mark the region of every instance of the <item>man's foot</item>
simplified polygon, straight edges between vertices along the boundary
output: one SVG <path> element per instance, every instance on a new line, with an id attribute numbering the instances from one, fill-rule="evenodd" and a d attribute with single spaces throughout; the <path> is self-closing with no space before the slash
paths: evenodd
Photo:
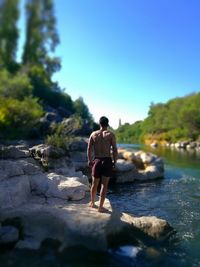
<path id="1" fill-rule="evenodd" d="M 90 208 L 95 208 L 98 207 L 94 204 L 96 203 L 90 202 L 89 205 Z"/>
<path id="2" fill-rule="evenodd" d="M 107 209 L 103 207 L 99 207 L 98 210 L 98 212 L 103 213 L 108 212 L 108 210 Z"/>

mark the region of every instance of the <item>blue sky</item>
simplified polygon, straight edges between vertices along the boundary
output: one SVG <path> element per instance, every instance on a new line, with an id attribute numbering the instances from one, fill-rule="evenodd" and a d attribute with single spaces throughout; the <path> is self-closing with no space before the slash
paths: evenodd
<path id="1" fill-rule="evenodd" d="M 174 97 L 180 97 L 190 93 L 200 91 L 200 21 L 199 16 L 200 0 L 96 0 L 55 0 L 55 9 L 57 20 L 57 27 L 61 42 L 56 51 L 56 55 L 62 58 L 62 70 L 53 76 L 58 82 L 74 100 L 81 95 L 96 121 L 103 115 L 107 116 L 110 121 L 110 125 L 116 128 L 120 117 L 123 123 L 127 122 L 132 123 L 137 120 L 144 119 L 147 115 L 150 103 L 165 102 Z M 23 34 L 23 19 L 20 23 Z"/>

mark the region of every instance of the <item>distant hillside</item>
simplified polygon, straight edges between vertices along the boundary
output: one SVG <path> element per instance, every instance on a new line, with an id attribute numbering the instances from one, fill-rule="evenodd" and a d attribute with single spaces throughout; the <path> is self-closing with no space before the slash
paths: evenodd
<path id="1" fill-rule="evenodd" d="M 119 127 L 116 131 L 118 142 L 127 143 L 134 143 L 143 142 L 148 143 L 154 140 L 161 142 L 173 142 L 179 140 L 200 140 L 200 93 L 195 93 L 182 97 L 171 99 L 167 103 L 163 103 L 151 104 L 147 117 L 144 121 L 140 121 L 133 124 L 125 124 Z"/>

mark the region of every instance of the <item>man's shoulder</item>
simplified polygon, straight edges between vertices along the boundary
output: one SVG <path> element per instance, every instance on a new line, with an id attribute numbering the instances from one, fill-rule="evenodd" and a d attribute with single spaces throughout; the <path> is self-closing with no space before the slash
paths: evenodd
<path id="1" fill-rule="evenodd" d="M 107 133 L 112 136 L 116 136 L 115 135 L 112 131 L 108 130 L 107 129 Z"/>
<path id="2" fill-rule="evenodd" d="M 99 134 L 100 132 L 100 130 L 96 130 L 98 131 L 93 131 L 90 136 L 91 136 L 91 137 Z"/>

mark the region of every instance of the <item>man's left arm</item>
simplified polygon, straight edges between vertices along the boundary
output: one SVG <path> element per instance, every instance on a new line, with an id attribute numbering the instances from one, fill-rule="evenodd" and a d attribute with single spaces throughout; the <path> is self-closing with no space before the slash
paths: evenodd
<path id="1" fill-rule="evenodd" d="M 93 142 L 92 135 L 91 135 L 88 142 L 87 152 L 88 164 L 89 167 L 92 167 L 93 164 L 92 155 Z"/>
<path id="2" fill-rule="evenodd" d="M 118 156 L 118 152 L 117 148 L 115 135 L 112 133 L 111 139 L 111 143 L 113 154 L 113 158 L 114 164 L 115 166 Z"/>

